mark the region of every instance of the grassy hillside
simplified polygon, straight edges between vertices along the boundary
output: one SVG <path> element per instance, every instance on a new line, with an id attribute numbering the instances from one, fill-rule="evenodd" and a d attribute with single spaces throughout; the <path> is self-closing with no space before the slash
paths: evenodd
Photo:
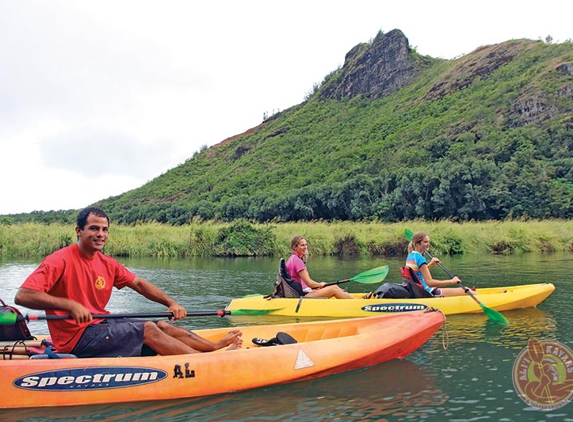
<path id="1" fill-rule="evenodd" d="M 319 99 L 322 92 L 340 79 L 345 69 L 332 73 L 307 101 L 273 117 L 254 129 L 206 150 L 139 189 L 99 202 L 121 222 L 152 220 L 181 224 L 195 217 L 228 220 L 243 218 L 259 221 L 291 221 L 321 219 L 397 221 L 408 218 L 479 220 L 515 217 L 568 218 L 573 215 L 573 75 L 561 70 L 573 62 L 573 43 L 549 45 L 539 41 L 518 40 L 481 48 L 466 56 L 453 61 L 435 60 L 410 52 L 419 70 L 418 75 L 406 86 L 392 94 L 376 100 L 360 96 L 339 100 Z"/>
<path id="2" fill-rule="evenodd" d="M 345 65 L 330 74 L 304 102 L 269 118 L 260 125 L 197 154 L 182 164 L 138 189 L 99 202 L 117 222 L 156 221 L 180 225 L 196 219 L 231 221 L 241 218 L 253 221 L 372 220 L 391 222 L 407 219 L 500 220 L 511 218 L 569 218 L 573 216 L 573 43 L 549 44 L 540 41 L 516 40 L 481 48 L 457 60 L 440 60 L 422 56 L 407 48 L 408 73 L 393 93 L 351 95 L 354 78 L 370 88 L 375 81 L 364 79 L 373 53 L 391 63 L 391 51 L 380 51 L 384 34 L 379 34 L 373 42 L 359 45 L 349 52 Z"/>

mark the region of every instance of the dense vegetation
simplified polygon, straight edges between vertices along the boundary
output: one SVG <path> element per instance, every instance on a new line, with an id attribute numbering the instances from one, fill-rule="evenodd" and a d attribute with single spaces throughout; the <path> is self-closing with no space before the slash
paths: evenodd
<path id="1" fill-rule="evenodd" d="M 212 222 L 194 222 L 179 226 L 155 223 L 146 223 L 129 226 L 111 224 L 110 239 L 104 250 L 107 254 L 118 257 L 185 258 L 199 256 L 265 256 L 288 257 L 290 253 L 290 240 L 295 235 L 304 235 L 310 244 L 310 255 L 360 256 L 381 256 L 404 255 L 407 250 L 407 241 L 404 235 L 404 228 L 424 231 L 431 236 L 432 250 L 436 255 L 450 254 L 544 252 L 573 252 L 573 220 L 562 221 L 552 220 L 537 221 L 469 222 L 461 224 L 448 221 L 431 222 L 423 221 L 410 221 L 401 223 L 359 222 L 327 222 L 323 221 L 267 224 L 254 224 L 238 220 L 232 223 Z M 76 241 L 73 225 L 56 223 L 48 225 L 36 223 L 23 223 L 10 225 L 0 225 L 0 258 L 41 258 Z"/>
<path id="2" fill-rule="evenodd" d="M 412 219 L 468 221 L 525 218 L 571 218 L 573 210 L 573 43 L 549 44 L 539 41 L 517 40 L 494 46 L 484 47 L 456 60 L 439 60 L 420 56 L 411 51 L 420 72 L 407 86 L 390 95 L 374 100 L 361 96 L 341 100 L 319 99 L 321 92 L 337 82 L 341 69 L 330 74 L 303 103 L 269 118 L 259 126 L 194 155 L 184 163 L 137 189 L 99 202 L 116 222 L 128 224 L 150 221 L 180 225 L 199 219 L 227 222 L 242 219 L 254 222 L 277 222 L 325 220 L 394 222 Z M 58 217 L 41 212 L 34 221 Z M 11 216 L 18 221 L 30 220 L 31 216 Z"/>
<path id="3" fill-rule="evenodd" d="M 557 63 L 573 61 L 573 44 L 550 45 L 524 41 L 514 42 L 517 53 L 513 59 L 483 80 L 477 78 L 469 85 L 439 97 L 429 97 L 430 90 L 461 66 L 455 61 L 438 61 L 409 86 L 388 97 L 374 101 L 361 97 L 341 101 L 309 99 L 242 136 L 204 151 L 140 189 L 100 202 L 124 223 L 149 220 L 181 224 L 196 216 L 227 221 L 244 218 L 255 221 L 294 221 L 320 219 L 398 221 L 411 218 L 476 220 L 503 219 L 510 217 L 567 218 L 573 214 L 573 76 L 554 70 Z M 541 114 L 530 120 L 515 109 L 529 102 L 552 112 L 551 117 Z"/>

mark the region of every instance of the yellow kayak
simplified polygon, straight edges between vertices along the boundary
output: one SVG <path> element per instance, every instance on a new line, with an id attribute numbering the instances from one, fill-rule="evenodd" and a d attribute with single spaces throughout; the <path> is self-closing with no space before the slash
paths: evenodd
<path id="1" fill-rule="evenodd" d="M 354 294 L 357 299 L 289 298 L 267 298 L 263 295 L 252 295 L 233 299 L 226 309 L 231 311 L 241 310 L 264 311 L 264 315 L 314 317 L 329 317 L 344 318 L 361 317 L 423 310 L 429 307 L 437 308 L 446 315 L 483 312 L 482 308 L 468 295 L 447 297 L 401 299 L 391 299 L 387 298 L 379 299 L 363 299 L 364 293 Z M 482 304 L 489 308 L 501 311 L 536 306 L 552 294 L 555 288 L 550 282 L 537 284 L 478 289 L 476 296 Z"/>

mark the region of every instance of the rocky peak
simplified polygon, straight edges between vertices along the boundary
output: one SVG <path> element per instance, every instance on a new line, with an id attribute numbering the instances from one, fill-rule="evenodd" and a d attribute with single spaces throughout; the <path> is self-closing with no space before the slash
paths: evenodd
<path id="1" fill-rule="evenodd" d="M 343 67 L 326 85 L 319 96 L 320 99 L 338 99 L 349 98 L 361 95 L 374 99 L 392 94 L 409 83 L 417 73 L 411 54 L 408 40 L 400 30 L 393 30 L 385 34 L 380 31 L 371 44 L 359 44 L 350 50 L 346 55 Z"/>

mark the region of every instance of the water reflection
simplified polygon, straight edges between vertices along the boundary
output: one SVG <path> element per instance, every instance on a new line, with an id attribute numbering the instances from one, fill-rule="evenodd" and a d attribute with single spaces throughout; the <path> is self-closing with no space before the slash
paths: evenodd
<path id="1" fill-rule="evenodd" d="M 572 404 L 552 412 L 541 412 L 526 405 L 513 389 L 512 367 L 516 357 L 532 336 L 540 340 L 557 340 L 573 348 L 573 323 L 568 312 L 573 295 L 569 265 L 571 254 L 523 254 L 508 256 L 479 255 L 456 257 L 440 257 L 447 268 L 458 275 L 469 285 L 488 287 L 549 282 L 555 283 L 556 291 L 538 307 L 502 312 L 511 324 L 505 328 L 491 321 L 483 314 L 452 315 L 447 318 L 447 337 L 440 331 L 404 361 L 394 361 L 361 371 L 315 380 L 240 393 L 197 399 L 127 405 L 93 406 L 59 409 L 26 409 L 2 412 L 2 420 L 44 421 L 98 420 L 123 421 L 132 420 L 233 421 L 274 420 L 280 421 L 431 420 L 505 420 L 509 421 L 566 420 Z M 221 310 L 232 298 L 255 293 L 270 293 L 276 276 L 277 259 L 122 260 L 128 267 L 166 290 L 190 310 Z M 390 273 L 386 281 L 399 281 L 398 269 L 403 263 L 403 258 L 343 260 L 313 257 L 309 264 L 313 277 L 324 282 L 352 276 L 376 266 L 390 265 Z M 298 318 L 233 316 L 188 318 L 177 323 L 191 329 L 298 322 Z M 0 262 L 0 296 L 12 305 L 15 292 L 26 276 L 36 267 L 36 262 Z M 114 293 L 109 309 L 113 312 L 151 312 L 165 309 L 142 298 L 128 288 Z M 47 333 L 45 322 L 29 324 L 34 334 Z M 350 292 L 364 292 L 365 285 L 350 283 L 346 286 Z"/>
<path id="2" fill-rule="evenodd" d="M 433 377 L 408 360 L 398 360 L 357 371 L 315 380 L 227 395 L 196 399 L 141 403 L 129 405 L 90 406 L 66 408 L 64 413 L 59 409 L 39 409 L 11 410 L 3 412 L 3 420 L 16 421 L 46 420 L 63 422 L 80 419 L 86 421 L 132 421 L 250 421 L 254 420 L 307 421 L 335 420 L 348 421 L 364 420 L 379 421 L 392 415 L 397 416 L 421 418 L 433 414 L 433 408 L 446 402 L 449 398 L 437 386 Z"/>
<path id="3" fill-rule="evenodd" d="M 538 308 L 532 307 L 511 311 L 507 311 L 502 314 L 511 322 L 507 327 L 487 318 L 484 314 L 464 314 L 448 316 L 445 326 L 449 337 L 452 341 L 466 343 L 470 343 L 478 341 L 508 347 L 514 346 L 521 349 L 530 337 L 538 337 L 543 336 L 544 339 L 554 339 L 557 331 L 557 322 L 551 314 Z"/>

